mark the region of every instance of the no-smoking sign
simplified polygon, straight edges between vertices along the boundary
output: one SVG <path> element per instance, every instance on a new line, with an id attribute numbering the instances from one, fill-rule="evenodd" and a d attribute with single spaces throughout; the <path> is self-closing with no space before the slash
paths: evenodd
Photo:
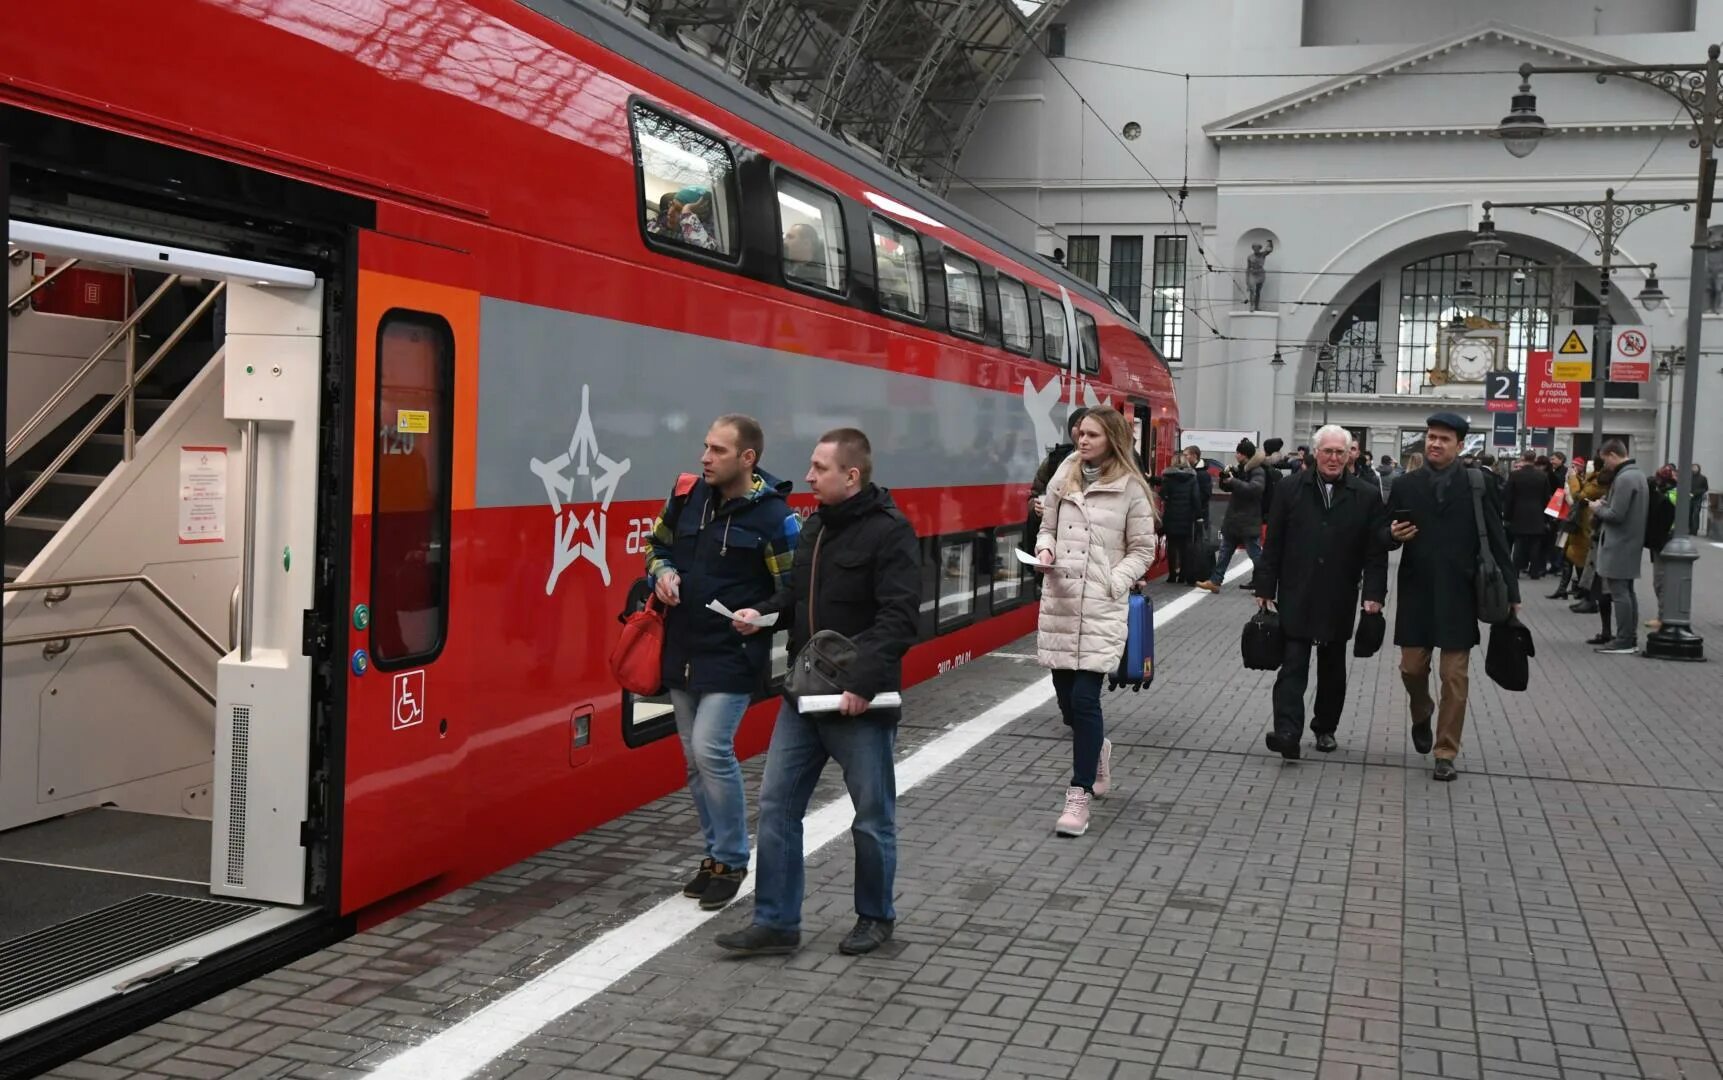
<path id="1" fill-rule="evenodd" d="M 1650 378 L 1650 358 L 1652 343 L 1649 331 L 1642 327 L 1620 327 L 1615 329 L 1612 339 L 1612 355 L 1608 378 L 1617 382 L 1648 382 Z"/>

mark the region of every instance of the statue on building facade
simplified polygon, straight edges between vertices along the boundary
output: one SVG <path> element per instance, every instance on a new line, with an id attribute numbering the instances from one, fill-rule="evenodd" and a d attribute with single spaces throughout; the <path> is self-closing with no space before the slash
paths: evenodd
<path id="1" fill-rule="evenodd" d="M 1246 278 L 1250 311 L 1261 311 L 1262 293 L 1266 278 L 1265 266 L 1267 257 L 1274 252 L 1274 242 L 1270 238 L 1265 244 L 1253 244 L 1251 254 L 1247 257 Z"/>
<path id="2" fill-rule="evenodd" d="M 1723 226 L 1711 226 L 1708 231 L 1705 262 L 1707 293 L 1706 313 L 1714 314 L 1723 312 Z"/>

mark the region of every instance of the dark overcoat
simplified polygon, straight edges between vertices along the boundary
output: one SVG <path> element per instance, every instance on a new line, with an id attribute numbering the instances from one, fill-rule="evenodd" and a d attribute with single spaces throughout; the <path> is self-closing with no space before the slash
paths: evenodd
<path id="1" fill-rule="evenodd" d="M 1306 469 L 1280 482 L 1270 514 L 1267 541 L 1255 572 L 1256 596 L 1276 600 L 1283 633 L 1290 638 L 1319 642 L 1347 641 L 1353 634 L 1361 584 L 1364 600 L 1382 603 L 1387 594 L 1388 512 L 1375 486 L 1347 471 L 1336 483 L 1331 504 L 1324 503 L 1318 470 Z"/>
<path id="2" fill-rule="evenodd" d="M 1199 501 L 1199 488 L 1196 474 L 1186 467 L 1175 467 L 1164 470 L 1160 477 L 1162 510 L 1161 533 L 1171 542 L 1188 542 L 1193 535 L 1196 522 L 1202 515 L 1203 509 Z"/>
<path id="3" fill-rule="evenodd" d="M 1544 512 L 1551 494 L 1547 472 L 1531 466 L 1519 466 L 1510 473 L 1505 485 L 1505 514 L 1509 529 L 1514 536 L 1540 536 L 1546 532 L 1548 519 Z"/>
<path id="4" fill-rule="evenodd" d="M 1388 512 L 1409 512 L 1419 534 L 1406 545 L 1389 542 L 1403 549 L 1397 581 L 1395 645 L 1447 649 L 1470 649 L 1481 641 L 1477 617 L 1475 577 L 1479 548 L 1471 491 L 1464 466 L 1457 464 L 1443 501 L 1438 501 L 1435 488 L 1438 471 L 1428 465 L 1397 479 L 1392 488 Z M 1518 581 L 1513 569 L 1499 494 L 1486 475 L 1482 499 L 1487 537 L 1498 566 L 1504 571 L 1512 603 L 1520 603 Z"/>

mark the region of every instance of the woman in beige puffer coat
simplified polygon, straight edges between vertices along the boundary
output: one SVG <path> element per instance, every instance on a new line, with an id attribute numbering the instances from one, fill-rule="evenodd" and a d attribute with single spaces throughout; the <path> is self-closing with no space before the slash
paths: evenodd
<path id="1" fill-rule="evenodd" d="M 1156 548 L 1155 513 L 1147 482 L 1136 465 L 1129 424 L 1118 411 L 1104 407 L 1089 411 L 1077 429 L 1077 451 L 1057 470 L 1046 491 L 1046 513 L 1036 544 L 1038 562 L 1047 567 L 1040 608 L 1037 645 L 1040 662 L 1050 668 L 1062 717 L 1073 730 L 1073 774 L 1056 831 L 1063 836 L 1081 836 L 1088 827 L 1091 797 L 1105 794 L 1110 786 L 1110 742 L 1105 738 L 1099 691 L 1105 674 L 1115 669 L 1126 644 L 1130 589 L 1151 564 Z"/>

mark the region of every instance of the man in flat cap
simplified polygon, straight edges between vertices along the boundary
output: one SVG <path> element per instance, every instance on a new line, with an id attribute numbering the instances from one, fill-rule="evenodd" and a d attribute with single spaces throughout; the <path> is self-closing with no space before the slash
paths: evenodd
<path id="1" fill-rule="evenodd" d="M 1482 531 L 1498 566 L 1503 568 L 1514 612 L 1520 605 L 1517 576 L 1504 570 L 1512 564 L 1499 494 L 1479 472 L 1457 461 L 1460 445 L 1468 430 L 1467 420 L 1453 412 L 1438 412 L 1428 418 L 1423 468 L 1395 480 L 1388 504 L 1392 545 L 1404 548 L 1399 570 L 1394 641 L 1401 649 L 1401 674 L 1410 698 L 1413 744 L 1420 754 L 1435 753 L 1434 779 L 1454 780 L 1467 706 L 1470 652 L 1480 642 L 1475 581 Z M 1439 649 L 1440 707 L 1428 690 L 1432 661 Z M 1482 530 L 1474 505 L 1482 505 Z M 1432 740 L 1431 717 L 1438 719 Z"/>

